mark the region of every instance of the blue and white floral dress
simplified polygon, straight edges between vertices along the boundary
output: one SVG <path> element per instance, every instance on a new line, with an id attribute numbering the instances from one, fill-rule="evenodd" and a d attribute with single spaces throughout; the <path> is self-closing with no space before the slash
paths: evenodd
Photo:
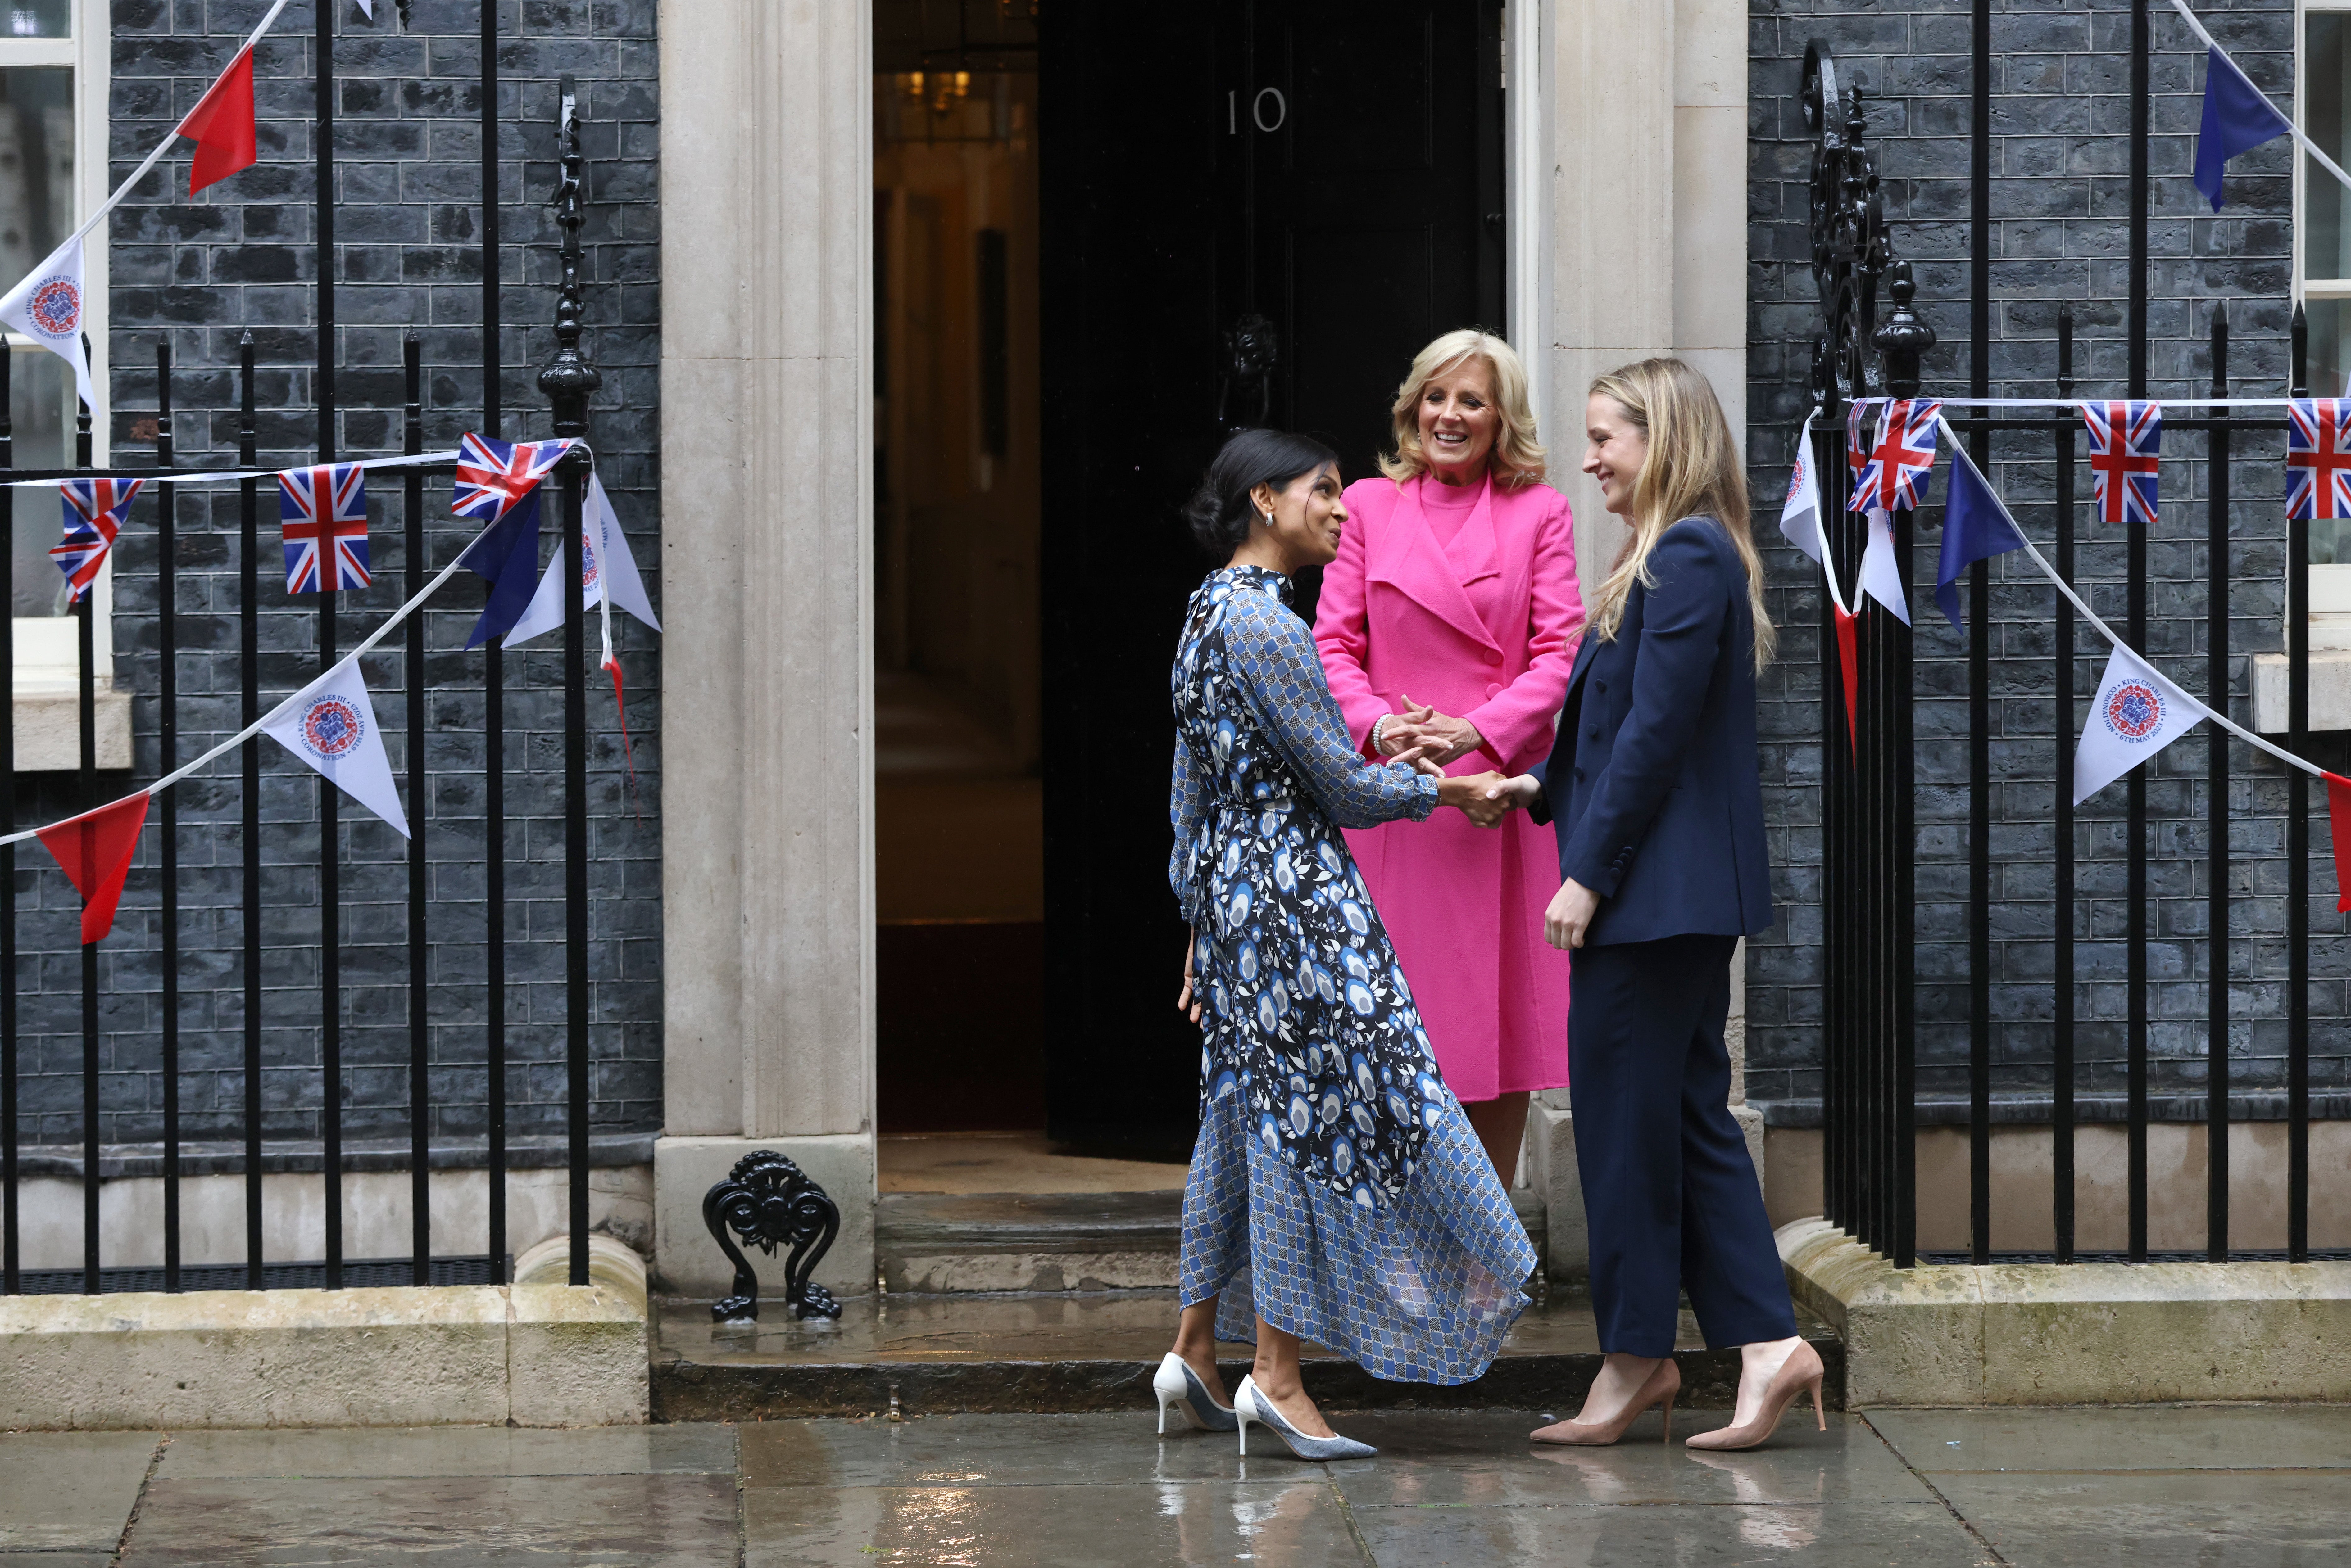
<path id="1" fill-rule="evenodd" d="M 1265 568 L 1241 566 L 1210 573 L 1189 604 L 1171 681 L 1176 722 L 1170 882 L 1195 931 L 1194 970 L 1204 1005 L 1201 1125 L 1186 1189 L 1180 1286 L 1186 1306 L 1216 1295 L 1220 1338 L 1253 1339 L 1253 1315 L 1347 1356 L 1381 1378 L 1458 1385 L 1482 1375 L 1527 1299 L 1520 1292 L 1537 1258 L 1464 1113 L 1445 1084 L 1383 924 L 1338 829 L 1429 815 L 1438 799 L 1434 778 L 1366 762 L 1351 742 L 1308 628 L 1290 608 L 1290 579 Z"/>

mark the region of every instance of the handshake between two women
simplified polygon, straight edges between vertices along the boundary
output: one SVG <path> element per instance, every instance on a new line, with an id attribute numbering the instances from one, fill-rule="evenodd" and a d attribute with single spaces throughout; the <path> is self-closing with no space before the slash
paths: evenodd
<path id="1" fill-rule="evenodd" d="M 1446 775 L 1443 769 L 1484 743 L 1478 728 L 1465 720 L 1443 714 L 1427 704 L 1417 704 L 1405 692 L 1405 711 L 1379 722 L 1374 744 L 1391 765 L 1406 764 L 1439 779 L 1439 805 L 1458 808 L 1478 827 L 1496 828 L 1510 810 L 1531 805 L 1538 790 L 1532 775 L 1510 776 L 1491 770 L 1471 774 Z"/>

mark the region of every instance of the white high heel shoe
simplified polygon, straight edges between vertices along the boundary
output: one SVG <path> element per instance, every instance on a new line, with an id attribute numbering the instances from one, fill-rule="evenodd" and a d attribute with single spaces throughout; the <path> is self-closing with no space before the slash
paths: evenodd
<path id="1" fill-rule="evenodd" d="M 1303 1435 L 1283 1418 L 1269 1398 L 1245 1376 L 1236 1393 L 1233 1408 L 1238 1427 L 1240 1454 L 1246 1457 L 1247 1428 L 1252 1421 L 1270 1429 L 1297 1459 L 1318 1462 L 1338 1459 L 1374 1457 L 1378 1450 L 1374 1447 L 1339 1436 L 1321 1439 Z"/>
<path id="2" fill-rule="evenodd" d="M 1186 1424 L 1196 1430 L 1234 1431 L 1238 1423 L 1234 1408 L 1217 1404 L 1197 1375 L 1181 1357 L 1170 1351 L 1154 1374 L 1152 1385 L 1159 1407 L 1159 1435 L 1165 1436 L 1168 1410 L 1176 1409 Z"/>

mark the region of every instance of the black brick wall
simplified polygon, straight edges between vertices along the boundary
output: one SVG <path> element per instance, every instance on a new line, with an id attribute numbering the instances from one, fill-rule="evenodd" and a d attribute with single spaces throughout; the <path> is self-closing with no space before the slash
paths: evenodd
<path id="1" fill-rule="evenodd" d="M 1964 0 L 1877 5 L 1825 0 L 1754 0 L 1750 6 L 1750 452 L 1759 524 L 1785 639 L 1763 691 L 1767 805 L 1783 922 L 1750 949 L 1748 1093 L 1782 1120 L 1805 1120 L 1820 1092 L 1820 601 L 1816 570 L 1775 529 L 1817 321 L 1807 231 L 1809 150 L 1797 96 L 1807 40 L 1823 37 L 1864 83 L 1896 251 L 1917 263 L 1917 306 L 1942 338 L 1926 367 L 1927 391 L 1968 391 L 1970 7 Z M 2070 301 L 2076 324 L 2076 394 L 2121 395 L 2126 362 L 2128 0 L 2022 0 L 1994 8 L 1991 378 L 1994 395 L 2053 396 L 2058 305 Z M 2203 53 L 2179 18 L 2158 4 L 2153 16 L 2149 363 L 2154 395 L 2206 395 L 2211 312 L 2228 309 L 2234 389 L 2248 396 L 2285 390 L 2292 201 L 2286 143 L 2276 142 L 2231 164 L 2227 209 L 2216 218 L 2190 185 Z M 2053 746 L 2052 596 L 2027 562 L 1992 565 L 1994 1094 L 2044 1102 L 2050 1088 L 2054 780 L 2069 770 L 2072 742 Z M 1940 506 L 1922 512 L 1916 554 L 1919 1085 L 1923 1097 L 1963 1097 L 1968 1045 L 1966 644 L 1930 600 Z M 2190 1114 L 2206 1084 L 2206 727 L 2164 751 L 2149 779 L 2151 1083 L 2160 1114 Z M 2284 783 L 2281 763 L 2233 745 L 2231 1080 L 2270 1114 L 2284 1076 Z M 2079 1094 L 2118 1097 L 2124 1090 L 2123 798 L 2119 784 L 2085 802 L 2076 824 Z M 2150 540 L 2150 653 L 2167 674 L 2208 701 L 2205 661 L 2206 496 L 2201 433 L 2166 432 L 2162 524 Z M 2250 723 L 2251 654 L 2283 649 L 2282 435 L 2239 436 L 2233 473 L 2231 716 Z M 2351 1085 L 2351 946 L 2334 904 L 2323 791 L 2313 791 L 2313 1085 L 2322 1094 Z M 2200 0 L 2198 12 L 2259 83 L 2292 107 L 2293 6 Z M 2047 437 L 1997 437 L 1991 478 L 2039 543 L 2055 531 Z M 2093 523 L 2086 466 L 2077 464 L 2078 585 L 2102 617 L 2124 619 L 2123 533 Z M 2081 626 L 2072 733 L 2104 669 L 2105 645 Z"/>
<path id="2" fill-rule="evenodd" d="M 659 604 L 655 456 L 658 342 L 654 0 L 509 0 L 500 6 L 503 437 L 549 433 L 535 369 L 551 354 L 557 233 L 549 211 L 559 75 L 578 76 L 588 159 L 586 343 L 605 378 L 591 421 L 600 469 Z M 111 389 L 116 461 L 147 461 L 157 337 L 172 343 L 182 463 L 226 467 L 235 456 L 237 336 L 254 332 L 264 462 L 314 461 L 315 236 L 310 5 L 296 4 L 256 52 L 261 163 L 190 201 L 185 142 L 111 219 Z M 481 421 L 478 13 L 474 4 L 418 0 L 405 32 L 386 0 L 372 25 L 345 3 L 336 50 L 340 456 L 398 452 L 403 335 L 423 344 L 428 448 L 446 448 Z M 659 660 L 653 634 L 617 615 L 638 794 L 630 794 L 608 680 L 590 670 L 593 1119 L 601 1133 L 660 1126 Z M 485 1123 L 483 656 L 461 651 L 484 591 L 461 575 L 429 612 L 430 788 L 402 793 L 430 832 L 433 1124 L 438 1137 L 478 1137 Z M 524 1136 L 561 1127 L 564 999 L 559 633 L 506 658 L 509 1127 Z M 244 1108 L 240 789 L 233 756 L 180 790 L 182 1106 L 189 1139 L 234 1137 Z M 262 740 L 266 1129 L 274 1140 L 318 1137 L 320 1102 L 317 776 Z M 340 805 L 344 1130 L 355 1140 L 404 1134 L 408 1125 L 406 865 L 402 839 L 347 797 Z M 45 1144 L 79 1137 L 79 981 L 75 895 L 43 851 L 28 845 L 17 860 L 26 1138 Z M 192 104 L 266 7 L 261 0 L 116 0 L 110 104 L 113 177 L 120 180 Z M 237 728 L 238 506 L 229 487 L 183 493 L 178 506 L 177 669 L 183 760 Z M 103 961 L 103 1138 L 116 1144 L 161 1136 L 158 831 L 151 825 Z M 119 684 L 134 693 L 136 770 L 101 779 L 105 797 L 159 773 L 157 567 L 152 491 L 117 545 L 113 634 Z M 272 486 L 261 496 L 263 705 L 317 672 L 315 601 L 284 593 Z M 338 606 L 339 646 L 348 649 L 404 597 L 401 483 L 385 473 L 371 482 L 373 584 Z M 402 638 L 365 664 L 395 771 L 406 767 Z M 451 560 L 472 531 L 448 516 L 446 476 L 426 483 L 431 568 Z M 21 823 L 50 820 L 79 804 L 72 775 L 29 777 Z"/>

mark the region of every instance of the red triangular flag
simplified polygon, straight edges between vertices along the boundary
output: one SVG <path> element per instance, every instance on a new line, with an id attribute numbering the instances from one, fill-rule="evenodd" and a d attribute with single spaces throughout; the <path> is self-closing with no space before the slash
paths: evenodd
<path id="1" fill-rule="evenodd" d="M 2331 773 L 2321 771 L 2326 784 L 2332 843 L 2338 885 L 2338 912 L 2351 912 L 2351 780 Z"/>
<path id="2" fill-rule="evenodd" d="M 191 171 L 191 195 L 256 162 L 257 153 L 251 48 L 242 50 L 177 127 L 176 133 L 198 142 Z"/>
<path id="3" fill-rule="evenodd" d="M 622 672 L 617 659 L 608 655 L 601 665 L 611 675 L 615 692 L 616 711 L 624 749 L 624 758 L 632 798 L 637 798 L 638 816 L 642 822 L 642 803 L 636 793 L 637 787 L 633 771 L 632 751 L 625 722 Z"/>
<path id="4" fill-rule="evenodd" d="M 83 815 L 37 830 L 37 836 L 85 899 L 81 938 L 83 944 L 97 942 L 110 932 L 129 867 L 149 808 L 150 796 L 143 792 Z"/>
<path id="5" fill-rule="evenodd" d="M 1857 767 L 1857 674 L 1856 617 L 1832 603 L 1842 675 L 1843 698 L 1848 722 L 1849 748 Z"/>

